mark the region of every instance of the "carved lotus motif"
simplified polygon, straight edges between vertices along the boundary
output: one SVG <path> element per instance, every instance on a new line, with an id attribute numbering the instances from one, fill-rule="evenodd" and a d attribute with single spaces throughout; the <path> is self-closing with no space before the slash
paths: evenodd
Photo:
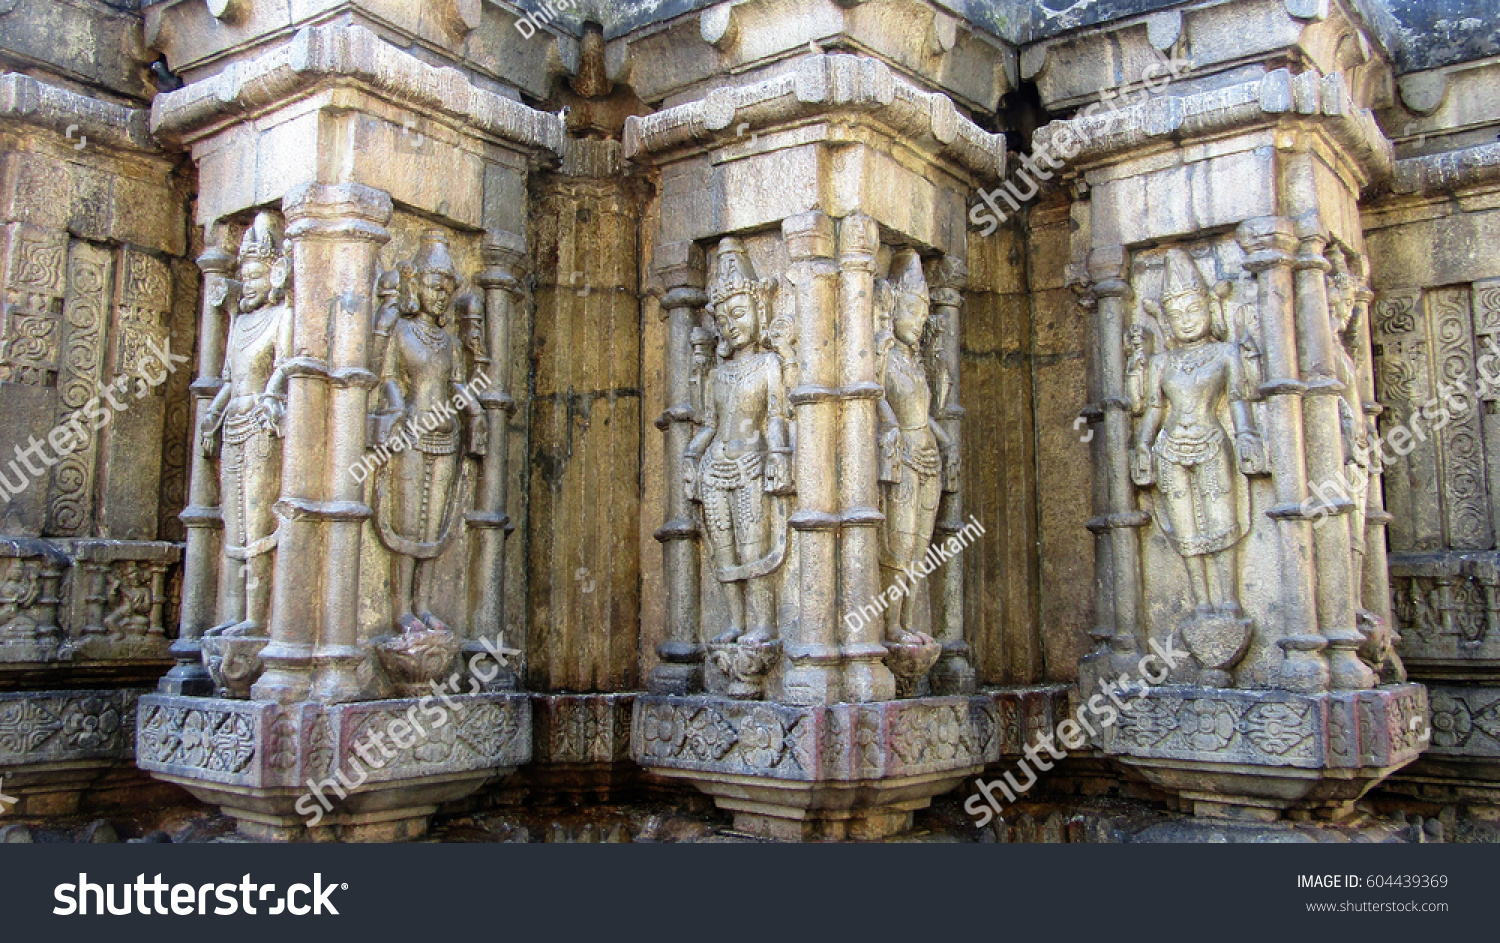
<path id="1" fill-rule="evenodd" d="M 645 743 L 646 752 L 651 755 L 669 757 L 677 755 L 683 747 L 686 735 L 680 714 L 672 707 L 652 705 L 642 714 L 642 733 Z"/>
<path id="2" fill-rule="evenodd" d="M 689 720 L 686 726 L 685 748 L 699 758 L 717 761 L 722 758 L 734 747 L 737 738 L 734 730 L 717 711 L 705 708 L 697 711 Z"/>
<path id="3" fill-rule="evenodd" d="M 766 642 L 756 643 L 739 642 L 709 645 L 709 658 L 711 665 L 728 677 L 729 681 L 724 693 L 734 698 L 756 698 L 761 694 L 765 676 L 775 667 L 781 652 L 780 640 L 771 640 Z"/>
<path id="4" fill-rule="evenodd" d="M 448 674 L 461 648 L 461 643 L 451 630 L 424 628 L 412 629 L 378 644 L 375 649 L 382 666 L 400 693 L 407 696 L 415 696 L 427 691 L 433 681 Z"/>
<path id="5" fill-rule="evenodd" d="M 1276 756 L 1286 755 L 1309 738 L 1312 734 L 1307 724 L 1308 712 L 1306 708 L 1299 710 L 1287 704 L 1268 703 L 1252 708 L 1245 718 L 1246 735 L 1254 744 L 1267 753 Z"/>
<path id="6" fill-rule="evenodd" d="M 120 729 L 120 716 L 114 705 L 100 698 L 88 697 L 70 703 L 64 711 L 62 720 L 64 737 L 73 746 L 83 749 L 95 749 L 113 742 Z"/>
<path id="7" fill-rule="evenodd" d="M 247 698 L 254 683 L 265 669 L 259 655 L 269 642 L 267 638 L 220 636 L 205 636 L 201 641 L 203 663 L 219 690 L 226 696 L 238 698 Z"/>
<path id="8" fill-rule="evenodd" d="M 899 642 L 885 642 L 887 653 L 884 661 L 896 678 L 898 696 L 907 697 L 914 695 L 919 682 L 936 663 L 941 654 L 941 645 L 926 633 L 909 633 Z"/>
<path id="9" fill-rule="evenodd" d="M 786 738 L 784 725 L 777 715 L 766 708 L 755 708 L 743 722 L 739 731 L 739 749 L 746 765 L 754 768 L 769 769 L 779 764 L 786 750 Z"/>
<path id="10" fill-rule="evenodd" d="M 1432 744 L 1442 747 L 1450 747 L 1464 744 L 1469 738 L 1473 729 L 1472 715 L 1466 703 L 1440 691 L 1433 694 L 1431 708 Z"/>

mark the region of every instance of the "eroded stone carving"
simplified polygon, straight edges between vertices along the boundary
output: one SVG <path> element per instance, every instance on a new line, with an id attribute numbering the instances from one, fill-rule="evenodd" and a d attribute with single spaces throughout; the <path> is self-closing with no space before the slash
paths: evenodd
<path id="1" fill-rule="evenodd" d="M 1237 311 L 1227 312 L 1228 284 L 1212 292 L 1192 256 L 1180 249 L 1168 250 L 1160 304 L 1145 298 L 1127 335 L 1127 387 L 1132 412 L 1138 419 L 1131 464 L 1132 477 L 1137 486 L 1157 488 L 1156 521 L 1186 566 L 1193 610 L 1179 625 L 1184 641 L 1204 670 L 1203 684 L 1230 687 L 1229 671 L 1244 655 L 1254 627 L 1239 603 L 1238 544 L 1246 533 L 1247 499 L 1240 476 L 1265 472 L 1264 446 L 1257 433 L 1248 402 L 1246 376 L 1258 373 L 1256 348 Z M 1231 419 L 1232 434 L 1223 422 L 1226 411 Z"/>
<path id="2" fill-rule="evenodd" d="M 938 376 L 939 395 L 935 401 L 922 345 L 929 329 L 930 296 L 921 261 L 915 250 L 899 250 L 892 259 L 890 277 L 876 281 L 876 298 L 878 374 L 884 394 L 880 401 L 877 433 L 879 440 L 878 470 L 885 521 L 881 532 L 880 563 L 884 592 L 900 591 L 900 600 L 886 608 L 885 643 L 890 652 L 887 662 L 898 681 L 898 693 L 909 695 L 941 654 L 941 646 L 927 633 L 917 629 L 919 595 L 911 569 L 926 556 L 935 529 L 941 492 L 957 490 L 959 475 L 957 445 L 933 417 L 933 404 L 945 401 L 944 377 Z"/>
<path id="3" fill-rule="evenodd" d="M 381 540 L 391 553 L 395 629 L 400 635 L 377 648 L 383 664 L 400 687 L 417 686 L 445 672 L 461 646 L 448 624 L 432 611 L 433 565 L 455 534 L 467 499 L 468 483 L 463 468 L 465 429 L 449 403 L 461 401 L 467 421 L 467 454 L 483 457 L 487 451 L 488 422 L 470 390 L 469 357 L 484 353 L 482 321 L 464 321 L 465 347 L 446 329 L 459 281 L 444 231 L 428 230 L 415 257 L 379 279 L 388 299 L 376 315 L 374 352 L 380 358 L 381 404 L 373 418 L 373 444 L 391 448 L 392 455 L 376 474 L 372 501 Z M 483 365 L 475 356 L 474 373 Z"/>
<path id="4" fill-rule="evenodd" d="M 224 382 L 199 426 L 200 446 L 206 456 L 220 456 L 221 503 L 225 526 L 221 622 L 206 635 L 239 638 L 265 638 L 269 614 L 278 526 L 273 510 L 280 493 L 282 419 L 286 408 L 287 377 L 283 366 L 292 349 L 291 265 L 285 253 L 282 223 L 276 214 L 261 212 L 244 234 L 239 251 L 240 299 L 230 326 L 222 376 Z"/>
<path id="5" fill-rule="evenodd" d="M 790 413 L 783 376 L 784 359 L 771 348 L 774 340 L 768 315 L 775 280 L 757 279 L 748 255 L 738 239 L 728 237 L 721 241 L 715 272 L 708 288 L 710 311 L 719 329 L 718 362 L 709 372 L 703 394 L 701 424 L 684 455 L 684 477 L 690 500 L 700 504 L 716 577 L 724 589 L 730 624 L 711 639 L 709 657 L 731 679 L 726 693 L 740 698 L 759 695 L 765 674 L 773 668 L 780 649 L 774 575 L 786 560 L 788 538 L 787 511 L 782 497 L 792 493 Z"/>

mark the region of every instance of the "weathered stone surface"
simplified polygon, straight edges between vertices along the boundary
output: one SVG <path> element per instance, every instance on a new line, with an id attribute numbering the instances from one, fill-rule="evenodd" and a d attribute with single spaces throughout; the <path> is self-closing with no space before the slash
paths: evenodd
<path id="1" fill-rule="evenodd" d="M 1000 756 L 1000 714 L 989 697 L 943 697 L 807 708 L 709 697 L 683 698 L 648 696 L 637 699 L 632 730 L 632 757 L 656 774 L 684 779 L 715 798 L 721 808 L 735 812 L 737 829 L 772 838 L 834 837 L 881 838 L 910 826 L 910 813 Z"/>
<path id="2" fill-rule="evenodd" d="M 136 743 L 137 765 L 234 815 L 247 835 L 281 840 L 338 836 L 346 840 L 414 837 L 424 831 L 427 818 L 438 804 L 463 797 L 528 760 L 531 752 L 530 701 L 522 694 L 475 694 L 362 702 L 328 707 L 308 702 L 284 708 L 273 702 L 149 695 L 140 701 Z M 320 809 L 313 790 L 329 797 L 329 809 Z M 388 735 L 394 752 L 384 747 Z"/>
<path id="3" fill-rule="evenodd" d="M 1500 335 L 1494 36 L 1465 0 L 1415 12 L 1395 0 L 1095 0 L 1039 4 L 1008 0 L 582 0 L 563 11 L 533 0 L 59 0 L 1 3 L 0 131 L 0 680 L 41 693 L 0 695 L 0 721 L 30 699 L 51 711 L 12 726 L 41 730 L 81 697 L 119 706 L 175 659 L 143 718 L 141 767 L 231 812 L 246 834 L 269 839 L 415 837 L 442 803 L 629 802 L 633 790 L 698 789 L 735 816 L 736 830 L 778 838 L 882 838 L 901 832 L 933 797 L 1052 730 L 1098 682 L 1148 673 L 1143 657 L 1164 647 L 1186 653 L 1080 766 L 1082 781 L 1216 815 L 1338 814 L 1383 778 L 1392 801 L 1493 801 L 1499 479 L 1485 347 Z M 36 816 L 86 811 L 131 789 L 116 731 L 70 759 L 61 725 L 14 774 Z M 464 696 L 469 710 L 390 755 L 363 738 L 424 720 Z M 1053 809 L 1014 829 L 1049 842 L 1077 831 Z M 1459 386 L 1487 405 L 1436 419 L 1427 403 Z M 361 782 L 325 805 L 301 791 L 340 772 Z M 171 350 L 162 381 L 130 383 L 140 364 Z M 1423 688 L 1435 690 L 1432 743 L 1422 742 Z M 1370 453 L 1426 419 L 1411 449 Z M 57 445 L 96 407 L 110 420 Z M 969 209 L 1015 210 L 986 229 Z M 532 758 L 530 771 L 470 799 Z"/>
<path id="4" fill-rule="evenodd" d="M 1198 814 L 1253 814 L 1252 809 L 1275 810 L 1296 806 L 1342 808 L 1421 753 L 1429 740 L 1427 693 L 1421 685 L 1410 684 L 1357 692 L 1336 692 L 1310 696 L 1270 691 L 1217 691 L 1167 686 L 1128 701 L 1118 724 L 1104 733 L 1105 749 L 1147 778 L 1192 802 Z"/>

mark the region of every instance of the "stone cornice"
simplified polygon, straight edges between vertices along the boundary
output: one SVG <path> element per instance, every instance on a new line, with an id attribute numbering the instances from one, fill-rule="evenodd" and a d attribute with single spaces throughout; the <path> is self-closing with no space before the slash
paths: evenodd
<path id="1" fill-rule="evenodd" d="M 1004 136 L 988 133 L 959 113 L 949 98 L 941 94 L 924 92 L 900 78 L 889 67 L 875 59 L 843 54 L 808 56 L 793 69 L 777 77 L 747 86 L 714 89 L 706 98 L 649 115 L 627 119 L 625 130 L 625 157 L 630 160 L 650 159 L 650 155 L 742 136 L 746 132 L 801 119 L 844 112 L 878 113 L 878 119 L 905 138 L 921 141 L 983 178 L 1004 176 L 1006 153 Z"/>
<path id="2" fill-rule="evenodd" d="M 1488 185 L 1500 184 L 1500 143 L 1491 143 L 1448 152 L 1396 161 L 1392 191 L 1399 194 L 1427 194 Z"/>
<path id="3" fill-rule="evenodd" d="M 1182 97 L 1162 95 L 1119 110 L 1050 123 L 1036 131 L 1035 146 L 1045 145 L 1053 154 L 1063 153 L 1057 146 L 1065 128 L 1081 146 L 1070 160 L 1076 165 L 1100 163 L 1134 150 L 1168 141 L 1181 141 L 1268 125 L 1286 118 L 1311 120 L 1324 127 L 1373 181 L 1389 178 L 1395 162 L 1391 145 L 1380 130 L 1370 110 L 1357 108 L 1340 73 L 1322 75 L 1313 70 L 1296 75 L 1282 68 L 1267 74 L 1259 80 Z"/>
<path id="4" fill-rule="evenodd" d="M 562 119 L 475 86 L 457 69 L 431 66 L 387 43 L 363 26 L 313 26 L 299 30 L 287 44 L 246 62 L 233 63 L 217 75 L 154 99 L 151 115 L 151 130 L 164 137 L 181 137 L 273 104 L 285 102 L 331 81 L 355 81 L 411 109 L 449 116 L 476 130 L 530 149 L 562 156 L 566 134 Z"/>
<path id="5" fill-rule="evenodd" d="M 147 114 L 145 110 L 102 101 L 42 82 L 32 77 L 17 73 L 0 74 L 0 118 L 20 121 L 66 134 L 72 129 L 74 138 L 80 141 L 84 138 L 101 145 L 152 151 L 158 150 L 147 128 Z"/>

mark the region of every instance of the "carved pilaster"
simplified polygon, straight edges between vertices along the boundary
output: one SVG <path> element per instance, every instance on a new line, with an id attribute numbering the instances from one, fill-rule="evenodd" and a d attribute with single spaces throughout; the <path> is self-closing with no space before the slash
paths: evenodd
<path id="1" fill-rule="evenodd" d="M 656 651 L 662 662 L 652 669 L 647 687 L 653 694 L 688 694 L 703 690 L 703 648 L 700 637 L 700 538 L 684 485 L 684 456 L 695 431 L 694 419 L 701 405 L 704 370 L 695 368 L 693 336 L 699 311 L 707 302 L 703 252 L 691 242 L 681 242 L 656 247 L 656 267 L 665 289 L 661 305 L 668 321 L 665 364 L 667 405 L 656 424 L 665 434 L 665 520 L 654 536 L 663 546 L 666 598 L 666 634 Z M 695 405 L 694 386 L 700 387 Z"/>
<path id="2" fill-rule="evenodd" d="M 219 564 L 223 526 L 219 502 L 219 478 L 214 462 L 198 448 L 190 448 L 191 462 L 188 505 L 179 516 L 186 528 L 182 583 L 183 589 L 178 636 L 172 643 L 171 652 L 178 663 L 159 682 L 160 693 L 194 696 L 211 695 L 214 685 L 202 663 L 200 638 L 215 623 L 219 585 Z M 192 417 L 192 430 L 198 429 L 223 384 L 221 375 L 231 307 L 239 301 L 240 285 L 234 278 L 235 257 L 220 245 L 210 245 L 196 261 L 204 276 L 201 311 L 198 326 L 199 338 L 196 377 L 191 388 L 195 404 Z"/>
<path id="3" fill-rule="evenodd" d="M 796 639 L 788 639 L 784 650 L 788 663 L 783 684 L 783 699 L 792 704 L 824 704 L 846 699 L 840 669 L 838 562 L 840 495 L 837 477 L 840 416 L 838 395 L 839 365 L 834 355 L 837 326 L 834 313 L 839 291 L 839 270 L 835 263 L 834 220 L 818 212 L 784 219 L 782 230 L 791 262 L 786 277 L 791 286 L 797 342 L 798 385 L 789 393 L 797 424 L 798 446 L 794 458 L 798 488 L 796 510 L 789 521 L 799 538 L 799 616 Z M 860 577 L 858 585 L 873 593 L 876 578 L 871 565 Z M 866 656 L 874 660 L 885 654 L 878 644 L 867 644 Z M 873 434 L 873 414 L 871 410 L 866 435 Z M 867 507 L 876 507 L 873 493 L 866 498 Z M 871 464 L 869 486 L 875 486 Z"/>
<path id="4" fill-rule="evenodd" d="M 939 380 L 934 391 L 933 415 L 950 440 L 950 452 L 954 457 L 961 453 L 961 423 L 964 413 L 960 397 L 963 290 L 969 276 L 964 262 L 952 255 L 945 255 L 932 266 L 930 281 L 935 337 L 933 358 Z M 930 677 L 933 693 L 941 695 L 974 693 L 976 678 L 964 629 L 963 610 L 964 579 L 961 560 L 954 558 L 941 565 L 931 578 L 933 634 L 943 649 Z M 933 542 L 941 542 L 960 533 L 964 527 L 962 482 L 959 469 L 945 467 L 943 488 Z"/>
<path id="5" fill-rule="evenodd" d="M 1344 472 L 1343 439 L 1340 426 L 1339 398 L 1346 388 L 1337 368 L 1337 349 L 1331 326 L 1326 274 L 1331 267 L 1324 254 L 1328 238 L 1316 231 L 1301 236 L 1300 248 L 1293 265 L 1295 273 L 1295 309 L 1301 372 L 1305 385 L 1303 413 L 1307 471 L 1310 482 L 1340 481 Z M 1335 526 L 1314 526 L 1312 535 L 1316 559 L 1316 606 L 1320 632 L 1329 642 L 1330 682 L 1335 690 L 1362 690 L 1375 686 L 1375 675 L 1356 655 L 1363 639 L 1355 623 L 1355 578 L 1348 526 L 1342 521 Z M 1354 511 L 1352 504 L 1337 511 L 1346 513 Z"/>
<path id="6" fill-rule="evenodd" d="M 859 619 L 859 628 L 851 628 L 848 620 L 882 591 L 880 556 L 881 493 L 877 478 L 877 444 L 874 434 L 878 405 L 884 391 L 879 379 L 875 345 L 875 264 L 881 238 L 876 221 L 859 213 L 843 218 L 838 224 L 837 336 L 836 378 L 839 409 L 837 440 L 839 542 L 838 617 L 843 628 L 842 653 L 849 661 L 844 670 L 845 699 L 855 702 L 884 700 L 894 695 L 894 677 L 879 659 L 885 658 L 880 619 Z"/>
<path id="7" fill-rule="evenodd" d="M 512 331 L 518 309 L 526 303 L 527 294 L 522 279 L 528 263 L 527 245 L 523 236 L 503 231 L 492 231 L 486 236 L 482 249 L 486 269 L 475 279 L 484 290 L 490 381 L 477 396 L 487 419 L 487 449 L 483 457 L 477 509 L 465 515 L 468 525 L 477 530 L 469 581 L 471 605 L 468 648 L 481 651 L 476 639 L 498 639 L 505 628 L 504 547 L 513 526 L 507 514 L 509 474 L 509 420 L 517 407 L 511 391 Z M 512 670 L 504 669 L 510 685 L 515 683 Z"/>
<path id="8" fill-rule="evenodd" d="M 1148 643 L 1144 618 L 1139 529 L 1150 520 L 1137 506 L 1130 465 L 1132 447 L 1130 405 L 1125 388 L 1127 366 L 1124 343 L 1130 286 L 1127 280 L 1130 259 L 1122 247 L 1103 247 L 1090 252 L 1088 268 L 1099 336 L 1101 384 L 1108 504 L 1101 526 L 1109 533 L 1110 554 L 1109 569 L 1112 574 L 1113 625 L 1110 634 L 1111 666 L 1115 675 L 1130 669 Z M 1098 561 L 1102 572 L 1106 562 Z"/>
<path id="9" fill-rule="evenodd" d="M 283 199 L 295 284 L 294 358 L 289 359 L 282 490 L 277 512 L 280 522 L 270 631 L 271 643 L 261 654 L 267 669 L 252 691 L 255 698 L 289 703 L 309 697 L 324 703 L 352 700 L 361 689 L 355 670 L 366 654 L 358 645 L 358 581 L 362 523 L 371 515 L 359 480 L 346 470 L 358 465 L 366 448 L 367 393 L 377 381 L 367 365 L 377 253 L 389 237 L 384 227 L 393 210 L 387 194 L 359 184 L 300 186 Z"/>
<path id="10" fill-rule="evenodd" d="M 1304 510 L 1307 476 L 1301 401 L 1308 385 L 1301 379 L 1296 343 L 1292 268 L 1297 241 L 1289 219 L 1269 217 L 1245 221 L 1238 230 L 1238 240 L 1248 255 L 1243 266 L 1256 276 L 1265 378 L 1258 393 L 1266 400 L 1267 429 L 1266 438 L 1267 459 L 1275 489 L 1276 505 L 1266 512 L 1277 521 L 1279 550 L 1285 582 L 1282 589 L 1283 635 L 1280 643 L 1286 655 L 1279 682 L 1284 689 L 1301 693 L 1327 691 L 1330 680 L 1325 638 L 1318 632 L 1313 569 L 1306 564 L 1312 553 L 1312 529 Z"/>

